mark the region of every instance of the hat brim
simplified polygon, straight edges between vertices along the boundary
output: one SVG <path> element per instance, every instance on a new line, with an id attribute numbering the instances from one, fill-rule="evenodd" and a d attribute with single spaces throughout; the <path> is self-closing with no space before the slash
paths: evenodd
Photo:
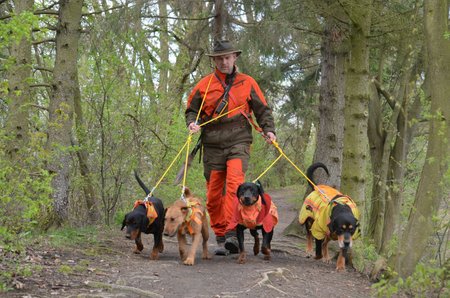
<path id="1" fill-rule="evenodd" d="M 238 57 L 242 52 L 241 50 L 230 50 L 226 51 L 218 52 L 214 53 L 206 54 L 207 56 L 212 57 L 216 57 L 230 54 L 235 53 L 236 53 Z"/>

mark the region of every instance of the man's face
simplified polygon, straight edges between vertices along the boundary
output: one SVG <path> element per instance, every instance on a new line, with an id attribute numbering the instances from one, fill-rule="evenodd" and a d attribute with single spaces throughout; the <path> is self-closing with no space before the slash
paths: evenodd
<path id="1" fill-rule="evenodd" d="M 230 74 L 232 73 L 235 62 L 237 60 L 237 56 L 235 52 L 230 54 L 224 55 L 213 57 L 213 58 L 215 65 L 219 71 L 225 74 Z"/>

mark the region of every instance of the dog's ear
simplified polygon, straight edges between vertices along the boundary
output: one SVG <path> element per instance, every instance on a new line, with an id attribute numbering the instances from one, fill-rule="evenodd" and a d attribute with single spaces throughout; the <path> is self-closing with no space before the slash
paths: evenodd
<path id="1" fill-rule="evenodd" d="M 336 231 L 337 229 L 337 224 L 336 220 L 332 220 L 327 226 L 328 226 L 330 233 L 332 233 Z"/>
<path id="2" fill-rule="evenodd" d="M 240 184 L 237 189 L 236 192 L 237 197 L 239 197 L 239 193 L 242 192 L 242 185 L 244 184 Z"/>
<path id="3" fill-rule="evenodd" d="M 187 207 L 181 207 L 181 213 L 182 211 L 183 215 L 186 215 L 188 211 L 189 208 Z"/>
<path id="4" fill-rule="evenodd" d="M 126 214 L 123 220 L 121 230 L 123 230 L 126 225 L 126 219 L 127 217 Z"/>
<path id="5" fill-rule="evenodd" d="M 257 185 L 259 193 L 262 197 L 263 193 L 264 195 L 264 191 L 261 183 L 260 180 L 257 180 L 255 184 Z"/>
<path id="6" fill-rule="evenodd" d="M 141 224 L 140 230 L 143 232 L 146 231 L 149 224 L 149 220 L 147 216 L 145 216 L 142 221 Z"/>

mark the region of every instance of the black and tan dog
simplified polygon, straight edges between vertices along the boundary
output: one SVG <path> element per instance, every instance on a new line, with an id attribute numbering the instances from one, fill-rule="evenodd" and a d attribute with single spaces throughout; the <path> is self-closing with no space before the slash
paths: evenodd
<path id="1" fill-rule="evenodd" d="M 315 259 L 322 259 L 328 263 L 331 261 L 328 251 L 328 245 L 331 240 L 337 240 L 340 249 L 336 267 L 337 272 L 345 270 L 346 261 L 351 263 L 351 255 L 349 251 L 352 246 L 352 241 L 359 236 L 358 222 L 360 215 L 355 202 L 349 197 L 344 195 L 337 190 L 327 185 L 316 185 L 315 190 L 313 185 L 309 183 L 314 190 L 306 197 L 301 209 L 299 216 L 299 220 L 300 224 L 305 225 L 307 234 L 307 246 L 306 250 L 307 254 L 312 255 L 312 242 L 314 236 L 315 242 Z M 307 172 L 307 176 L 314 184 L 313 175 L 315 170 L 319 168 L 323 169 L 329 174 L 327 167 L 321 163 L 315 163 L 308 168 Z"/>
<path id="2" fill-rule="evenodd" d="M 154 243 L 152 251 L 149 259 L 154 260 L 158 259 L 158 253 L 163 252 L 164 247 L 162 238 L 164 226 L 164 207 L 162 201 L 155 197 L 151 196 L 146 200 L 139 200 L 134 203 L 133 211 L 126 214 L 123 221 L 121 231 L 126 225 L 126 239 L 135 240 L 136 248 L 134 249 L 134 253 L 140 253 L 144 248 L 141 237 L 141 233 L 154 235 Z M 150 192 L 135 171 L 135 177 L 147 196 Z"/>
<path id="3" fill-rule="evenodd" d="M 264 255 L 264 260 L 271 260 L 271 242 L 273 235 L 274 227 L 278 222 L 278 215 L 276 207 L 268 194 L 265 194 L 262 187 L 258 180 L 258 183 L 246 182 L 240 185 L 237 190 L 237 197 L 238 203 L 235 210 L 233 219 L 228 228 L 230 230 L 236 230 L 240 254 L 238 258 L 238 263 L 242 264 L 246 262 L 246 252 L 244 246 L 244 230 L 248 228 L 251 234 L 254 238 L 254 245 L 253 250 L 255 256 L 260 252 L 260 241 L 257 229 L 262 229 L 263 241 L 262 239 L 261 250 Z"/>
<path id="4" fill-rule="evenodd" d="M 193 195 L 187 187 L 184 191 L 185 201 L 178 199 L 175 203 L 168 207 L 165 213 L 165 222 L 164 235 L 170 237 L 177 236 L 180 257 L 184 264 L 192 266 L 195 262 L 195 257 L 196 251 L 201 239 L 203 248 L 202 259 L 211 259 L 207 248 L 207 244 L 209 237 L 209 227 L 206 210 L 202 199 Z M 192 235 L 192 243 L 189 252 L 186 252 L 186 248 L 187 244 L 186 239 L 186 234 Z"/>

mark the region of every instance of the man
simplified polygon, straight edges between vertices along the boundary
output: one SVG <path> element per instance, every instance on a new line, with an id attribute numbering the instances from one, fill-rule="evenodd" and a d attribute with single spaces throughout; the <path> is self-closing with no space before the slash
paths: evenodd
<path id="1" fill-rule="evenodd" d="M 230 252 L 238 254 L 238 245 L 235 231 L 228 231 L 227 226 L 232 219 L 237 187 L 244 182 L 246 172 L 248 165 L 252 137 L 251 112 L 255 114 L 256 119 L 264 134 L 268 143 L 276 140 L 274 122 L 272 113 L 257 83 L 252 77 L 238 72 L 235 63 L 241 51 L 234 48 L 232 44 L 226 40 L 215 42 L 213 52 L 207 55 L 212 58 L 215 65 L 215 71 L 200 80 L 189 96 L 185 113 L 187 126 L 191 133 L 199 132 L 201 123 L 221 115 L 226 115 L 202 127 L 201 140 L 204 150 L 203 160 L 207 189 L 207 208 L 211 221 L 211 226 L 216 236 L 218 247 L 214 252 L 218 255 L 226 255 Z M 197 115 L 201 106 L 200 116 L 196 124 Z M 241 107 L 233 111 L 236 107 Z"/>

